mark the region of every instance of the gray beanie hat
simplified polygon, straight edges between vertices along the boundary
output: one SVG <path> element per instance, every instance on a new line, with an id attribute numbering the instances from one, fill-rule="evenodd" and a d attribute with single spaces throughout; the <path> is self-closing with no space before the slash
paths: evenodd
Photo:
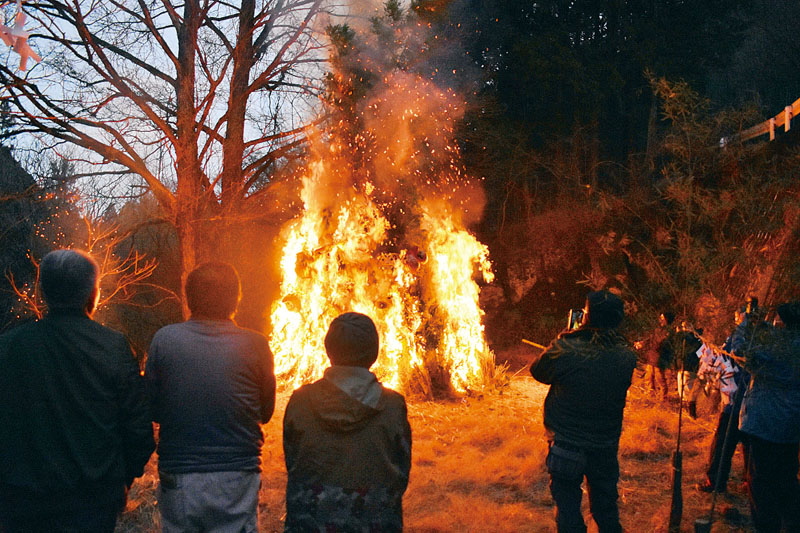
<path id="1" fill-rule="evenodd" d="M 366 315 L 354 312 L 347 312 L 337 317 L 332 321 L 324 341 L 327 354 L 332 365 L 347 366 L 356 366 L 368 368 L 377 360 L 379 345 L 379 339 L 377 330 L 373 321 Z"/>

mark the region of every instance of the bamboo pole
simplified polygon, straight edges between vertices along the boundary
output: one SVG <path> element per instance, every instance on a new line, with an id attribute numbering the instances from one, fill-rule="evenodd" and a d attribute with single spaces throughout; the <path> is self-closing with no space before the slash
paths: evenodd
<path id="1" fill-rule="evenodd" d="M 775 136 L 775 128 L 779 128 L 783 125 L 785 133 L 790 131 L 790 125 L 792 118 L 796 117 L 800 112 L 800 99 L 797 99 L 792 105 L 788 105 L 778 114 L 744 131 L 729 138 L 725 137 L 720 140 L 720 145 L 724 147 L 728 143 L 733 140 L 737 140 L 743 142 L 766 134 L 770 134 L 770 140 L 774 140 Z"/>

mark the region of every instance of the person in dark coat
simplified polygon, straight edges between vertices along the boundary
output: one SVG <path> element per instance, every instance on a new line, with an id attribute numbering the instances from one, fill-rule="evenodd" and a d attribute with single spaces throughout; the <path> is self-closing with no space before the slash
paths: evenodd
<path id="1" fill-rule="evenodd" d="M 592 515 L 601 533 L 622 532 L 617 502 L 619 470 L 617 454 L 627 393 L 636 363 L 636 357 L 624 337 L 616 331 L 624 316 L 622 300 L 605 290 L 588 294 L 584 316 L 586 321 L 578 330 L 561 334 L 531 365 L 531 374 L 536 380 L 551 386 L 544 403 L 544 424 L 549 444 L 549 451 L 546 462 L 550 477 L 550 489 L 557 508 L 556 521 L 559 533 L 586 532 L 586 526 L 581 515 L 582 481 L 586 478 Z"/>
<path id="2" fill-rule="evenodd" d="M 242 294 L 238 274 L 231 264 L 219 262 L 208 262 L 197 267 L 187 277 L 185 291 L 191 315 L 189 320 L 161 328 L 152 339 L 146 367 L 146 377 L 155 421 L 160 424 L 158 451 L 159 461 L 159 502 L 163 532 L 208 531 L 231 531 L 249 533 L 257 531 L 261 449 L 264 441 L 261 425 L 269 421 L 274 411 L 276 387 L 272 354 L 266 338 L 261 333 L 240 327 L 232 320 Z"/>
<path id="3" fill-rule="evenodd" d="M 334 319 L 325 338 L 325 347 L 332 366 L 326 369 L 323 378 L 294 391 L 287 406 L 284 421 L 283 444 L 288 477 L 286 492 L 286 532 L 398 532 L 403 530 L 402 497 L 408 485 L 411 463 L 411 433 L 404 396 L 382 386 L 368 368 L 377 360 L 379 345 L 378 333 L 372 320 L 364 314 L 349 312 Z"/>
<path id="4" fill-rule="evenodd" d="M 666 342 L 669 337 L 669 328 L 676 316 L 670 311 L 664 311 L 659 317 L 659 323 L 642 342 L 642 350 L 644 354 L 645 371 L 644 375 L 645 387 L 648 393 L 655 394 L 657 387 L 661 389 L 660 398 L 665 401 L 668 397 L 668 383 L 666 373 L 672 362 L 672 354 L 670 345 Z"/>
<path id="5" fill-rule="evenodd" d="M 747 484 L 754 524 L 758 533 L 779 533 L 783 522 L 786 531 L 800 532 L 800 486 L 798 479 L 800 444 L 800 301 L 778 306 L 778 312 L 786 329 L 764 328 L 767 335 L 757 335 L 752 347 L 746 351 L 746 368 L 750 371 L 751 381 L 745 392 L 741 408 L 739 429 L 748 441 Z M 760 342 L 766 336 L 766 342 Z"/>
<path id="6" fill-rule="evenodd" d="M 98 266 L 90 256 L 77 250 L 57 250 L 46 255 L 40 263 L 40 286 L 49 311 L 43 319 L 22 325 L 0 337 L 0 530 L 9 533 L 20 531 L 79 531 L 110 532 L 114 530 L 118 513 L 124 508 L 127 489 L 143 470 L 155 447 L 144 387 L 137 362 L 125 336 L 92 320 L 99 296 Z"/>
<path id="7" fill-rule="evenodd" d="M 671 341 L 677 378 L 677 397 L 685 403 L 690 417 L 696 420 L 697 416 L 696 404 L 702 389 L 697 377 L 700 362 L 698 353 L 703 344 L 702 340 L 697 336 L 703 333 L 702 329 L 696 330 L 684 320 L 679 330 L 674 333 Z"/>

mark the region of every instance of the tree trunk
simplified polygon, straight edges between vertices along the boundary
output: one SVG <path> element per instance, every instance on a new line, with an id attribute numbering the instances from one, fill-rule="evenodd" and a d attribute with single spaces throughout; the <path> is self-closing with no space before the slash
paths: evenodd
<path id="1" fill-rule="evenodd" d="M 255 4 L 254 0 L 242 0 L 239 21 L 239 35 L 232 54 L 233 62 L 226 126 L 226 141 L 223 146 L 223 163 L 221 183 L 221 203 L 228 216 L 233 213 L 227 212 L 235 209 L 246 192 L 243 188 L 242 162 L 244 157 L 244 135 L 247 104 L 250 86 L 250 75 L 254 62 L 255 53 L 253 47 L 254 14 Z"/>
<path id="2" fill-rule="evenodd" d="M 183 289 L 185 285 L 188 274 L 194 269 L 197 263 L 196 248 L 196 234 L 194 225 L 185 221 L 179 219 L 176 224 L 179 241 L 181 274 L 180 278 L 181 288 L 180 290 L 182 315 L 184 319 L 189 319 L 190 313 Z"/>
<path id="3" fill-rule="evenodd" d="M 646 155 L 647 167 L 652 173 L 655 168 L 654 162 L 655 156 L 655 140 L 657 120 L 658 104 L 658 96 L 653 92 L 648 121 L 646 145 Z"/>
<path id="4" fill-rule="evenodd" d="M 199 6 L 194 2 L 185 2 L 183 23 L 178 36 L 179 45 L 177 83 L 177 141 L 175 145 L 177 174 L 177 193 L 176 210 L 173 214 L 180 246 L 181 290 L 185 284 L 187 275 L 196 266 L 198 237 L 203 224 L 202 217 L 206 210 L 201 207 L 205 201 L 202 184 L 202 175 L 198 153 L 198 133 L 196 128 L 195 79 L 196 45 L 200 21 Z M 184 318 L 188 318 L 189 312 L 185 297 L 181 298 Z"/>

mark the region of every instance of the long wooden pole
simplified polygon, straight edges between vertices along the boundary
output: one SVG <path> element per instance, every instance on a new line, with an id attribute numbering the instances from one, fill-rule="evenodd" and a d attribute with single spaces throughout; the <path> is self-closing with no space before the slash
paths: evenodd
<path id="1" fill-rule="evenodd" d="M 522 342 L 529 345 L 539 348 L 543 350 L 547 348 L 547 347 L 543 345 L 526 339 L 522 339 Z"/>

